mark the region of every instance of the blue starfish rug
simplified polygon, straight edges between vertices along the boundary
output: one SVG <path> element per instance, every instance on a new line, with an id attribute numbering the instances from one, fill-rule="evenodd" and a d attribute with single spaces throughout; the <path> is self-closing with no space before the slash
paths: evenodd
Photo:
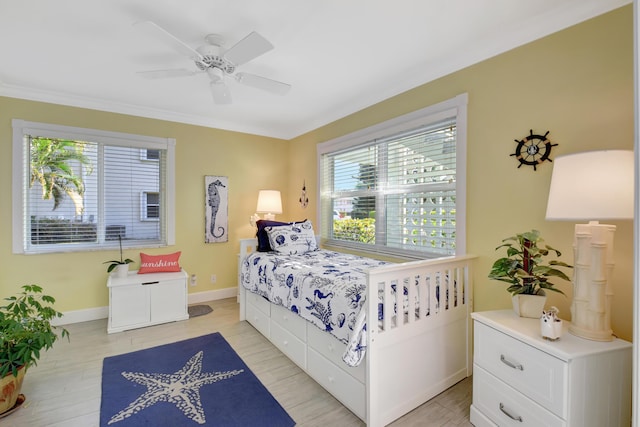
<path id="1" fill-rule="evenodd" d="M 206 425 L 211 426 L 258 426 L 289 427 L 296 424 L 218 332 L 196 338 L 104 359 L 102 378 L 102 396 L 100 414 L 100 426 L 128 427 L 137 426 L 169 426 L 173 427 Z"/>

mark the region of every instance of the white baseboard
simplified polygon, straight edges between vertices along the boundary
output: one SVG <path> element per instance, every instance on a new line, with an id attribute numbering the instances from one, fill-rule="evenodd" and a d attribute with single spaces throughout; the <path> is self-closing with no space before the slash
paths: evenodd
<path id="1" fill-rule="evenodd" d="M 103 307 L 100 307 L 63 312 L 63 317 L 52 321 L 53 326 L 58 326 L 108 318 L 109 309 L 108 305 Z M 237 287 L 233 287 L 217 290 L 207 291 L 192 293 L 188 294 L 188 304 L 194 304 L 209 301 L 237 297 Z"/>
<path id="2" fill-rule="evenodd" d="M 63 325 L 82 322 L 103 319 L 108 317 L 109 310 L 108 306 L 103 306 L 105 307 L 100 307 L 63 312 L 63 317 L 56 319 L 51 323 L 55 326 Z"/>
<path id="3" fill-rule="evenodd" d="M 238 287 L 231 287 L 217 290 L 207 291 L 192 293 L 188 294 L 188 304 L 202 303 L 203 302 L 224 299 L 228 298 L 237 297 L 238 293 Z"/>

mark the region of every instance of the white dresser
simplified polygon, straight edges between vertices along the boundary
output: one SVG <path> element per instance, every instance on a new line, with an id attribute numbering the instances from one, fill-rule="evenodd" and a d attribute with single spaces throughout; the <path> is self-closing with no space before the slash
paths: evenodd
<path id="1" fill-rule="evenodd" d="M 475 426 L 521 426 L 610 427 L 629 426 L 631 421 L 632 344 L 619 339 L 609 342 L 597 342 L 580 338 L 568 333 L 566 321 L 562 337 L 556 341 L 545 340 L 541 337 L 539 319 L 522 318 L 515 315 L 512 310 L 473 313 L 474 329 L 473 401 L 470 412 L 471 423 Z"/>
<path id="2" fill-rule="evenodd" d="M 110 276 L 107 282 L 107 286 L 109 290 L 109 315 L 107 332 L 111 333 L 169 322 L 188 319 L 187 302 L 187 282 L 188 274 L 183 270 L 179 272 L 139 274 L 135 271 L 131 271 L 126 278 L 117 278 Z"/>

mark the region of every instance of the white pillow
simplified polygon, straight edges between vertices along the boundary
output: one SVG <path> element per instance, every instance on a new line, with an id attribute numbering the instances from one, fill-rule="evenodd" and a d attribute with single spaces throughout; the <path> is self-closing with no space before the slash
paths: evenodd
<path id="1" fill-rule="evenodd" d="M 318 249 L 317 244 L 312 224 L 309 220 L 305 220 L 304 222 L 272 227 L 265 227 L 269 240 L 271 248 L 275 251 L 282 254 L 302 254 Z"/>

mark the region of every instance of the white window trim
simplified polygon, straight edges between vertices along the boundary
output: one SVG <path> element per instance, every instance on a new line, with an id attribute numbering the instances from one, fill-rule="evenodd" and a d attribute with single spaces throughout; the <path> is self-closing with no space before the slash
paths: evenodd
<path id="1" fill-rule="evenodd" d="M 25 151 L 24 136 L 29 134 L 36 135 L 42 135 L 53 138 L 80 140 L 107 143 L 111 145 L 116 145 L 143 148 L 155 147 L 167 150 L 167 162 L 166 169 L 167 179 L 165 216 L 166 220 L 167 245 L 175 245 L 175 152 L 176 140 L 172 138 L 163 138 L 67 126 L 26 121 L 19 119 L 12 119 L 13 134 L 12 177 L 12 246 L 14 254 L 26 254 L 24 249 L 25 231 L 23 222 L 26 202 L 26 196 L 29 183 L 22 165 L 26 154 Z M 61 247 L 54 250 L 38 252 L 40 253 L 53 252 L 76 252 L 77 250 L 66 250 Z"/>
<path id="2" fill-rule="evenodd" d="M 456 117 L 457 138 L 456 153 L 456 255 L 466 254 L 466 196 L 467 144 L 467 114 L 468 94 L 464 93 L 450 99 L 398 117 L 377 124 L 322 143 L 317 144 L 317 178 L 318 186 L 322 185 L 322 155 L 352 147 L 405 130 L 440 121 L 452 116 Z M 316 204 L 317 208 L 316 217 L 319 221 L 318 230 L 322 230 L 321 191 L 318 187 Z M 396 251 L 391 250 L 385 253 L 392 254 Z M 362 247 L 358 245 L 357 250 L 362 251 Z M 349 243 L 339 245 L 349 247 Z M 371 252 L 379 252 L 372 248 Z"/>

